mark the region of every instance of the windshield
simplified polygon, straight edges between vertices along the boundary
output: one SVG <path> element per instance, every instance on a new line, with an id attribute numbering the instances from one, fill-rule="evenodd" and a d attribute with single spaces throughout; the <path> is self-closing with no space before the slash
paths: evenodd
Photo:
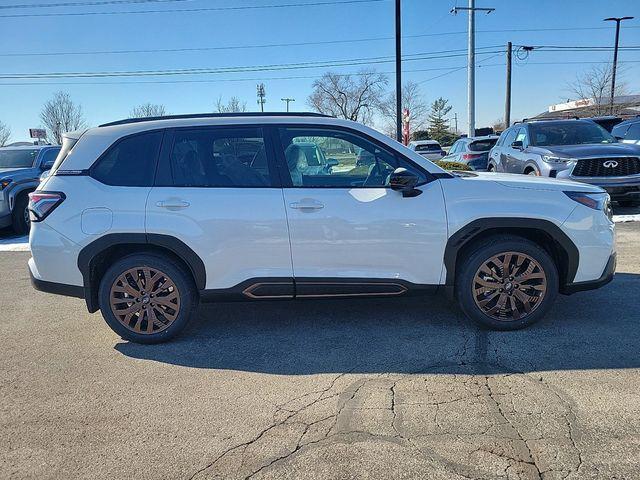
<path id="1" fill-rule="evenodd" d="M 494 146 L 497 141 L 497 137 L 496 139 L 487 139 L 475 141 L 471 143 L 468 147 L 469 151 L 480 152 L 488 151 Z"/>
<path id="2" fill-rule="evenodd" d="M 33 166 L 38 154 L 38 149 L 17 149 L 13 150 L 9 149 L 0 149 L 0 168 L 29 168 Z"/>
<path id="3" fill-rule="evenodd" d="M 608 133 L 605 129 L 594 123 L 590 122 L 559 122 L 550 124 L 530 124 L 531 144 L 535 146 L 546 146 L 569 145 L 615 143 L 615 138 Z"/>

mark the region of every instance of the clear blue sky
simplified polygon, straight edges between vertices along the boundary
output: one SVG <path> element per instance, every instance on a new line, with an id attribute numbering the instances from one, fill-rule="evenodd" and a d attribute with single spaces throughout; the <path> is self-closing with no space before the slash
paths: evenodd
<path id="1" fill-rule="evenodd" d="M 76 16 L 6 17 L 15 14 L 185 9 L 314 2 L 321 0 L 183 0 L 175 2 L 113 5 L 96 7 L 0 9 L 0 73 L 82 72 L 232 67 L 391 56 L 395 53 L 393 39 L 331 44 L 180 52 L 38 56 L 5 56 L 11 54 L 241 46 L 287 43 L 320 42 L 390 37 L 394 34 L 394 3 L 390 0 L 355 4 L 215 11 Z M 306 101 L 314 77 L 320 76 L 328 67 L 274 71 L 134 78 L 27 80 L 0 80 L 0 120 L 12 127 L 14 141 L 27 139 L 27 128 L 40 125 L 39 113 L 43 103 L 59 90 L 67 92 L 83 107 L 89 125 L 126 117 L 133 105 L 148 102 L 164 104 L 171 113 L 211 112 L 219 95 L 225 100 L 234 95 L 246 101 L 249 110 L 257 110 L 255 86 L 260 79 L 266 84 L 268 110 L 283 111 L 282 97 L 295 97 L 294 110 L 309 110 Z M 612 23 L 602 21 L 604 17 L 634 15 L 621 31 L 621 46 L 640 45 L 640 0 L 476 0 L 476 6 L 496 7 L 494 14 L 477 14 L 477 47 L 503 46 L 508 40 L 518 44 L 612 46 L 614 34 Z M 534 115 L 570 96 L 565 85 L 593 64 L 572 62 L 610 62 L 612 52 L 533 52 L 526 62 L 514 62 L 512 118 Z M 403 54 L 413 54 L 466 48 L 467 14 L 450 15 L 454 0 L 403 0 Z M 466 69 L 414 71 L 463 67 L 467 60 L 462 56 L 427 60 L 404 61 L 405 79 L 421 82 L 423 94 L 429 102 L 440 96 L 448 98 L 458 116 L 460 130 L 466 129 Z M 477 77 L 477 126 L 484 126 L 503 116 L 505 75 L 504 56 L 482 55 L 479 47 Z M 622 76 L 633 93 L 640 93 L 640 51 L 629 51 L 619 54 L 624 66 Z M 0 0 L 0 7 L 18 4 L 59 3 L 65 0 Z M 393 63 L 374 64 L 379 71 L 393 73 Z M 345 66 L 330 68 L 337 72 L 354 72 L 363 67 Z M 191 83 L 130 83 L 195 80 Z M 467 0 L 458 0 L 458 6 L 464 6 Z"/>

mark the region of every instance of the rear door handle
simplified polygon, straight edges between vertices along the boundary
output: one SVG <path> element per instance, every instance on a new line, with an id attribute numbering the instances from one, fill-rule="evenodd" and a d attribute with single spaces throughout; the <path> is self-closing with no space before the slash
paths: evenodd
<path id="1" fill-rule="evenodd" d="M 307 210 L 309 211 L 314 210 L 318 210 L 324 208 L 324 206 L 321 202 L 314 200 L 304 199 L 299 202 L 294 202 L 290 203 L 290 208 L 304 211 Z"/>
<path id="2" fill-rule="evenodd" d="M 190 206 L 190 203 L 186 201 L 174 199 L 167 200 L 159 201 L 155 204 L 161 208 L 165 208 L 171 210 L 177 210 L 186 208 Z"/>

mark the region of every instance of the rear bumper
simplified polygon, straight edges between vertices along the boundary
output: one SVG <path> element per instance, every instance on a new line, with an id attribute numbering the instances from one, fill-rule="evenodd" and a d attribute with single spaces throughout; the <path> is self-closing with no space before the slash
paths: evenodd
<path id="1" fill-rule="evenodd" d="M 85 299 L 84 288 L 80 286 L 70 285 L 46 281 L 35 278 L 30 268 L 29 271 L 32 285 L 36 290 L 48 293 Z"/>
<path id="2" fill-rule="evenodd" d="M 571 283 L 563 286 L 560 290 L 561 293 L 567 295 L 583 291 L 591 290 L 599 288 L 607 284 L 613 280 L 615 273 L 617 258 L 616 252 L 612 253 L 600 278 L 594 280 L 582 282 Z"/>

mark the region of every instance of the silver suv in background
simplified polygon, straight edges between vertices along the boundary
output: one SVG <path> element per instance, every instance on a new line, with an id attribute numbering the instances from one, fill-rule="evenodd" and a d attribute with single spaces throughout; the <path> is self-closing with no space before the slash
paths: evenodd
<path id="1" fill-rule="evenodd" d="M 620 123 L 613 128 L 612 135 L 620 142 L 640 145 L 640 116 L 639 116 Z"/>
<path id="2" fill-rule="evenodd" d="M 29 214 L 27 209 L 29 200 L 28 194 L 36 189 L 39 183 L 41 174 L 52 167 L 60 150 L 60 146 L 41 146 L 33 145 L 27 146 L 0 147 L 0 228 L 12 226 L 18 234 L 28 233 L 30 225 Z"/>
<path id="3" fill-rule="evenodd" d="M 460 163 L 468 165 L 472 170 L 481 171 L 486 171 L 488 164 L 488 157 L 490 149 L 495 145 L 499 137 L 494 135 L 489 136 L 483 136 L 467 138 L 461 138 L 454 143 L 447 154 L 442 160 Z"/>
<path id="4" fill-rule="evenodd" d="M 589 120 L 544 120 L 515 124 L 503 132 L 490 152 L 488 170 L 492 171 L 568 179 L 603 187 L 613 199 L 625 207 L 640 203 L 640 146 L 620 143 L 612 135 L 599 125 Z"/>

